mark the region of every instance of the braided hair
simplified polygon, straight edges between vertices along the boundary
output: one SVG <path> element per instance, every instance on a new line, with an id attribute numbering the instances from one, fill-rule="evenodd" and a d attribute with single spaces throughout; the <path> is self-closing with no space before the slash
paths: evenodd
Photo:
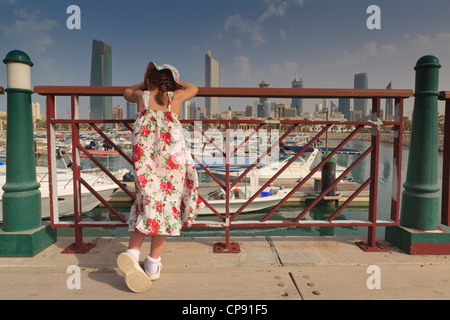
<path id="1" fill-rule="evenodd" d="M 163 99 L 165 92 L 170 91 L 175 91 L 176 87 L 176 84 L 173 78 L 171 71 L 167 69 L 159 70 L 153 69 L 149 74 L 147 80 L 158 89 L 158 91 L 155 97 L 156 102 L 160 105 L 164 105 L 164 101 Z"/>

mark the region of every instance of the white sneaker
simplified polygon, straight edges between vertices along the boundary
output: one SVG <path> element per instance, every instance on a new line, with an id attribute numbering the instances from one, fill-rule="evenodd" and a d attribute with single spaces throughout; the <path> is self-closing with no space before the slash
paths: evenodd
<path id="1" fill-rule="evenodd" d="M 148 266 L 151 262 L 149 261 L 148 256 L 147 256 L 144 262 L 144 268 L 146 273 L 152 281 L 157 280 L 160 278 L 160 274 L 162 267 L 162 266 L 161 262 L 158 262 L 158 270 L 156 274 L 150 274 L 150 270 L 149 270 Z"/>
<path id="2" fill-rule="evenodd" d="M 152 286 L 151 280 L 142 269 L 137 260 L 130 254 L 125 252 L 120 254 L 117 260 L 117 264 L 120 269 L 125 275 L 125 280 L 128 287 L 131 291 L 136 292 L 142 292 L 147 290 Z"/>

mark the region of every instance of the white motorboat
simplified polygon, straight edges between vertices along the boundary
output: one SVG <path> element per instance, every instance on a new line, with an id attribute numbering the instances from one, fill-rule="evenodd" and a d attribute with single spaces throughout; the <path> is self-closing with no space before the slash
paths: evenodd
<path id="1" fill-rule="evenodd" d="M 284 198 L 287 193 L 293 189 L 280 189 L 276 187 L 268 187 L 255 198 L 241 213 L 248 213 L 266 210 L 272 208 L 278 204 L 280 200 Z M 232 215 L 241 208 L 256 191 L 259 190 L 259 187 L 247 187 L 234 188 L 230 193 L 229 208 L 230 215 Z M 206 199 L 217 212 L 222 215 L 226 214 L 226 207 L 225 192 L 221 188 L 209 193 Z M 199 215 L 214 215 L 213 211 L 206 205 L 200 212 Z"/>
<path id="2" fill-rule="evenodd" d="M 314 163 L 317 157 L 321 152 L 318 148 L 313 148 L 311 153 L 307 159 L 305 160 L 300 156 L 283 171 L 274 181 L 275 184 L 282 184 L 298 182 L 306 177 L 311 171 Z M 250 178 L 246 177 L 239 181 L 246 182 L 252 179 L 251 177 L 257 177 L 259 183 L 265 183 L 270 179 L 295 156 L 291 154 L 292 155 L 280 156 L 280 159 L 272 160 L 264 165 L 260 165 L 254 168 L 249 174 Z M 230 181 L 234 181 L 243 173 L 247 166 L 243 166 L 239 167 L 230 167 Z M 214 175 L 223 180 L 225 180 L 226 175 L 224 166 L 214 166 Z M 336 177 L 343 173 L 347 168 L 337 165 L 336 166 Z M 319 169 L 311 178 L 321 178 L 321 172 Z"/>
<path id="3" fill-rule="evenodd" d="M 65 169 L 57 169 L 57 188 L 58 210 L 59 217 L 73 215 L 74 211 L 73 207 L 74 203 L 73 194 L 73 176 L 72 171 Z M 37 180 L 40 184 L 41 198 L 41 210 L 42 218 L 50 218 L 50 195 L 48 173 L 48 167 L 37 167 L 36 172 Z M 81 176 L 91 187 L 105 199 L 111 196 L 118 188 L 117 184 L 116 184 L 109 179 L 105 179 L 97 176 L 82 173 Z M 81 188 L 81 207 L 83 212 L 86 212 L 98 206 L 100 202 L 88 189 L 83 186 Z M 6 183 L 5 166 L 3 165 L 0 170 L 4 172 L 0 176 L 0 187 L 4 185 Z M 0 188 L 0 222 L 3 221 L 2 203 L 1 199 L 3 194 L 3 189 Z"/>

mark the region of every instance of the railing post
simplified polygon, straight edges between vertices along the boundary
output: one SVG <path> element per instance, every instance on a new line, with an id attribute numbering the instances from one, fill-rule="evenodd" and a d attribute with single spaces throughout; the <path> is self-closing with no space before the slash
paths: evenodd
<path id="1" fill-rule="evenodd" d="M 401 205 L 400 226 L 386 228 L 386 239 L 410 254 L 450 254 L 450 234 L 438 228 L 439 206 L 438 163 L 438 116 L 437 105 L 438 93 L 439 60 L 433 56 L 425 56 L 418 60 L 415 68 L 416 74 L 415 100 L 413 114 L 413 122 L 406 180 L 402 197 Z"/>
<path id="2" fill-rule="evenodd" d="M 71 244 L 69 247 L 62 251 L 62 253 L 86 253 L 96 245 L 92 243 L 83 243 L 83 231 L 80 225 L 82 221 L 82 214 L 81 187 L 80 180 L 81 174 L 79 144 L 79 124 L 75 121 L 79 119 L 79 96 L 71 96 L 71 119 L 72 147 L 72 160 L 74 203 L 74 221 L 75 243 Z"/>
<path id="3" fill-rule="evenodd" d="M 3 228 L 0 234 L 0 256 L 33 256 L 56 241 L 56 231 L 48 225 L 42 225 L 41 214 L 41 200 L 40 185 L 36 179 L 36 171 L 33 147 L 33 130 L 31 106 L 31 68 L 33 64 L 27 54 L 21 51 L 16 50 L 8 53 L 3 61 L 7 66 L 7 73 L 8 85 L 6 90 L 7 94 L 7 161 L 6 182 L 3 187 L 4 192 L 2 200 L 3 220 Z"/>
<path id="4" fill-rule="evenodd" d="M 230 178 L 229 174 L 230 170 L 230 145 L 231 141 L 230 140 L 230 123 L 231 122 L 227 121 L 226 126 L 226 176 L 225 189 L 226 187 L 225 194 L 226 212 L 225 221 L 226 225 L 225 230 L 225 243 L 216 243 L 214 246 L 214 252 L 219 253 L 236 253 L 240 252 L 240 248 L 239 243 L 230 243 L 230 228 L 231 222 L 229 209 L 230 191 Z"/>

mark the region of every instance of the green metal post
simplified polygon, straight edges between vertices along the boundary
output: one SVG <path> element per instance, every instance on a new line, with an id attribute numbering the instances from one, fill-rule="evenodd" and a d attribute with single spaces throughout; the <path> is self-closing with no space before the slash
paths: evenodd
<path id="1" fill-rule="evenodd" d="M 445 232 L 438 228 L 439 222 L 439 205 L 440 201 L 438 179 L 438 108 L 437 101 L 439 93 L 438 88 L 439 69 L 441 65 L 436 57 L 428 55 L 419 59 L 416 65 L 416 82 L 411 139 L 406 180 L 403 186 L 404 190 L 402 196 L 400 219 L 400 226 L 386 228 L 386 239 L 411 254 L 450 254 L 450 234 Z"/>
<path id="2" fill-rule="evenodd" d="M 439 68 L 441 67 L 437 58 L 433 56 L 425 56 L 420 59 L 415 67 L 416 75 L 415 101 L 414 106 L 410 148 L 406 180 L 402 197 L 400 225 L 418 230 L 434 230 L 438 227 L 439 207 L 438 162 L 438 112 L 437 99 L 439 94 L 438 89 Z"/>
<path id="3" fill-rule="evenodd" d="M 31 97 L 32 93 L 30 75 L 30 70 L 33 65 L 28 55 L 21 51 L 16 50 L 8 53 L 3 62 L 8 65 L 8 87 L 5 91 L 7 92 L 7 147 L 6 182 L 3 188 L 4 192 L 2 197 L 3 225 L 0 235 L 0 256 L 31 256 L 40 251 L 56 240 L 54 230 L 41 225 L 41 194 L 39 189 L 40 185 L 36 179 L 36 171 L 33 147 L 33 130 L 31 106 Z"/>

